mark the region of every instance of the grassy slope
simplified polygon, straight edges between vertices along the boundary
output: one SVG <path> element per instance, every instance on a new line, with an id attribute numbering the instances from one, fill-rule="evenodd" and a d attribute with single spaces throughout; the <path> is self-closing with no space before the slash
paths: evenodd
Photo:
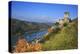
<path id="1" fill-rule="evenodd" d="M 62 27 L 62 31 L 61 29 L 57 34 L 52 33 L 50 36 L 50 39 L 44 43 L 42 44 L 43 50 L 58 50 L 71 49 L 75 49 L 79 46 L 77 46 L 78 42 L 77 44 L 78 41 L 77 40 L 78 36 L 77 31 L 77 20 L 76 20 L 72 22 L 67 26 L 63 28 Z"/>

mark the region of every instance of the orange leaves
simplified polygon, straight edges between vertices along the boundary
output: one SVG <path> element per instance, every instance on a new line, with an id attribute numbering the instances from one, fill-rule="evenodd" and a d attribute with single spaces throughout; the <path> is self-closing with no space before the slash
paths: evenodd
<path id="1" fill-rule="evenodd" d="M 37 44 L 33 45 L 33 51 L 40 51 L 41 49 L 42 48 L 40 43 L 35 43 Z"/>
<path id="2" fill-rule="evenodd" d="M 49 27 L 48 32 L 52 32 L 54 31 L 50 28 Z"/>
<path id="3" fill-rule="evenodd" d="M 19 39 L 16 46 L 15 51 L 18 52 L 22 52 L 26 51 L 26 49 L 27 43 L 25 39 Z"/>
<path id="4" fill-rule="evenodd" d="M 16 46 L 15 51 L 16 52 L 24 52 L 37 51 L 41 51 L 41 47 L 42 48 L 40 43 L 31 44 L 29 43 L 23 38 L 24 39 L 19 39 Z"/>

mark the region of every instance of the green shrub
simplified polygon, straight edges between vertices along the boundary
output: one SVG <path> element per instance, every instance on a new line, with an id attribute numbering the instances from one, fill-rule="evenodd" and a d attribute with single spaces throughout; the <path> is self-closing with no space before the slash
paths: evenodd
<path id="1" fill-rule="evenodd" d="M 63 25 L 64 27 L 68 25 L 68 23 L 64 23 Z"/>

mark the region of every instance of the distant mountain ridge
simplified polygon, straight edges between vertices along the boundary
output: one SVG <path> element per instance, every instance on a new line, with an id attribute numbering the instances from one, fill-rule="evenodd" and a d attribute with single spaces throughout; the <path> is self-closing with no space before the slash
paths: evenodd
<path id="1" fill-rule="evenodd" d="M 24 34 L 26 32 L 30 32 L 28 31 L 32 32 L 37 31 L 44 29 L 42 30 L 46 29 L 52 25 L 45 23 L 30 22 L 28 21 L 23 21 L 16 19 L 11 18 L 11 34 L 12 36 L 20 34 Z"/>

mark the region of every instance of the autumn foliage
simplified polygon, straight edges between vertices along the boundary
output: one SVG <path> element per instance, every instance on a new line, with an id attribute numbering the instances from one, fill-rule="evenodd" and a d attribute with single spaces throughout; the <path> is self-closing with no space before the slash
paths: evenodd
<path id="1" fill-rule="evenodd" d="M 30 52 L 37 51 L 41 51 L 41 47 L 42 48 L 40 43 L 36 43 L 34 44 L 28 43 L 24 38 L 20 38 L 22 39 L 19 39 L 17 43 L 15 48 L 15 52 L 19 52 L 17 53 L 22 52 Z"/>
<path id="2" fill-rule="evenodd" d="M 48 27 L 48 32 L 53 32 L 53 29 L 49 28 Z"/>

